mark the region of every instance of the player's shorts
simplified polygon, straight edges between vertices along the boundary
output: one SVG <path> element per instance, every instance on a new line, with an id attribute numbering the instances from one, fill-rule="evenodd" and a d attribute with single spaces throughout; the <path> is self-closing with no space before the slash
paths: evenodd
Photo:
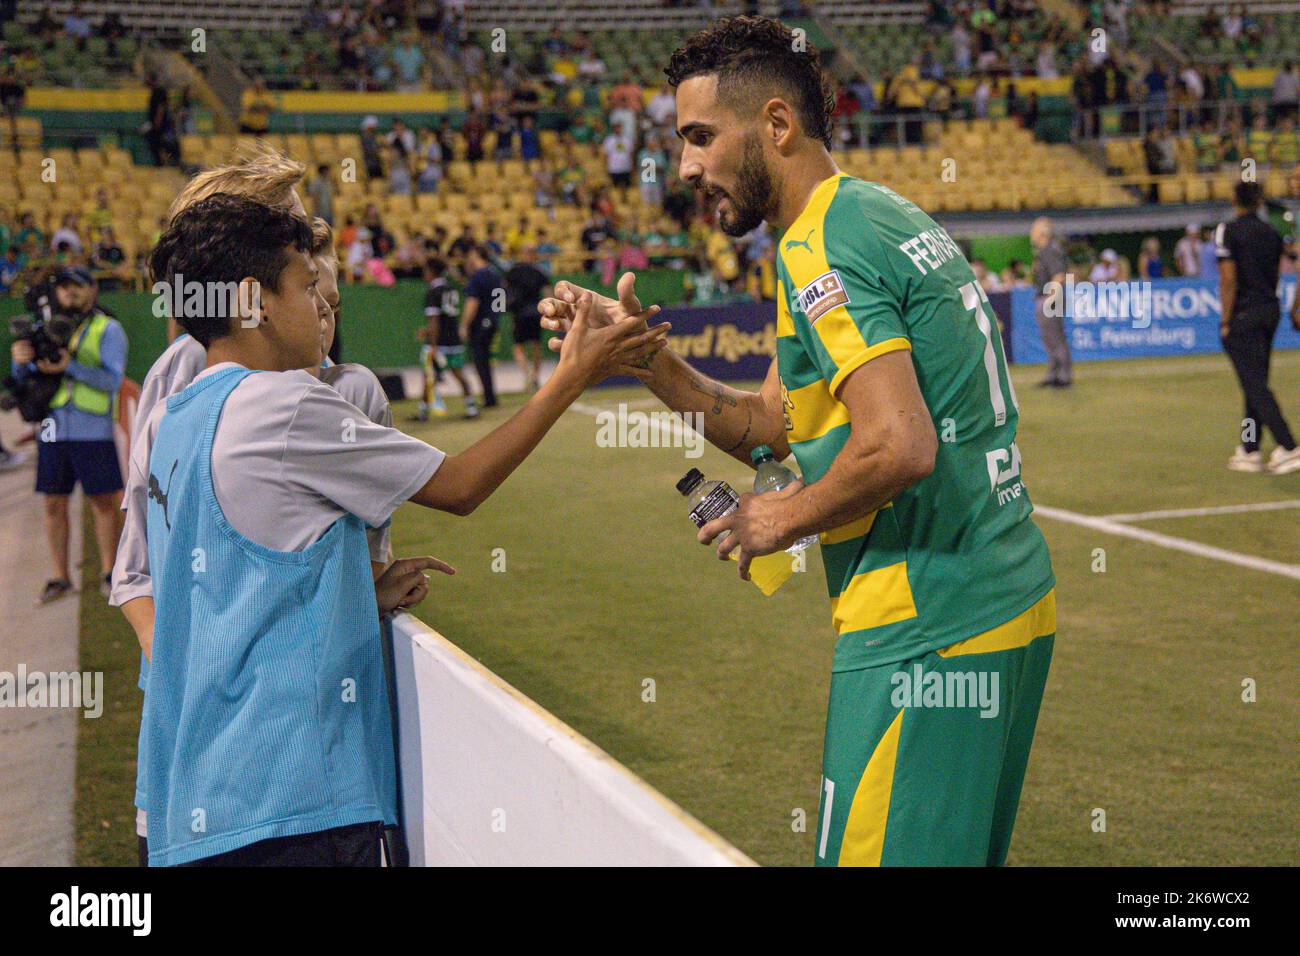
<path id="1" fill-rule="evenodd" d="M 513 338 L 515 343 L 534 342 L 540 341 L 540 316 L 538 313 L 524 314 L 514 317 Z"/>
<path id="2" fill-rule="evenodd" d="M 35 492 L 54 495 L 70 495 L 78 481 L 86 495 L 95 495 L 119 491 L 124 487 L 115 444 L 112 440 L 98 441 L 73 441 L 39 442 Z"/>
<path id="3" fill-rule="evenodd" d="M 442 359 L 444 366 L 449 369 L 456 369 L 463 368 L 465 364 L 465 345 L 449 346 L 438 345 L 438 355 Z"/>
<path id="4" fill-rule="evenodd" d="M 907 661 L 832 674 L 823 762 L 821 805 L 814 852 L 816 865 L 995 866 L 1005 862 L 1054 644 L 1056 617 L 1054 590 L 1025 612 L 995 629 Z"/>

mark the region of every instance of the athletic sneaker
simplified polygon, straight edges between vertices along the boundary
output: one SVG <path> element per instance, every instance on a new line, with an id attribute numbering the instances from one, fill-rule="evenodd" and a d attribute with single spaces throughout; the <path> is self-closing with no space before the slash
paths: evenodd
<path id="1" fill-rule="evenodd" d="M 72 592 L 73 588 L 72 583 L 66 579 L 50 579 L 45 585 L 39 600 L 40 605 L 48 604 L 61 598 Z"/>
<path id="2" fill-rule="evenodd" d="M 432 408 L 433 414 L 437 417 L 445 417 L 448 413 L 446 405 L 444 401 L 441 397 L 435 396 L 434 402 Z"/>
<path id="3" fill-rule="evenodd" d="M 1265 471 L 1265 464 L 1261 453 L 1257 450 L 1253 452 L 1246 452 L 1243 446 L 1238 446 L 1226 465 L 1230 470 L 1256 473 Z"/>
<path id="4" fill-rule="evenodd" d="M 1286 474 L 1300 470 L 1300 444 L 1296 447 L 1288 451 L 1279 446 L 1273 449 L 1267 467 L 1269 472 L 1276 475 Z"/>
<path id="5" fill-rule="evenodd" d="M 17 468 L 27 461 L 28 457 L 26 453 L 20 452 L 0 451 L 0 472 Z"/>
<path id="6" fill-rule="evenodd" d="M 465 402 L 464 418 L 471 419 L 479 417 L 480 410 L 476 400 L 471 397 L 466 397 Z"/>

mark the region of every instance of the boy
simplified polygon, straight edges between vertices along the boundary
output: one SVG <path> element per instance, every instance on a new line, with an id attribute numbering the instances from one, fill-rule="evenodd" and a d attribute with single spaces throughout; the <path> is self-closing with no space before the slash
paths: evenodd
<path id="1" fill-rule="evenodd" d="M 324 342 L 308 226 L 286 210 L 219 193 L 175 216 L 150 259 L 157 279 L 236 284 L 252 308 L 240 315 L 228 305 L 213 314 L 184 314 L 178 320 L 207 351 L 207 366 L 191 385 L 151 412 L 147 536 L 153 580 L 155 629 L 142 735 L 146 750 L 150 864 L 377 865 L 379 827 L 395 822 L 394 767 L 373 587 L 365 558 L 363 525 L 382 526 L 402 500 L 467 516 L 511 474 L 582 390 L 662 348 L 667 325 L 648 330 L 640 315 L 596 331 L 587 325 L 591 298 L 582 299 L 553 377 L 510 420 L 459 455 L 449 456 L 400 432 L 374 424 L 332 390 L 299 369 L 321 364 Z"/>

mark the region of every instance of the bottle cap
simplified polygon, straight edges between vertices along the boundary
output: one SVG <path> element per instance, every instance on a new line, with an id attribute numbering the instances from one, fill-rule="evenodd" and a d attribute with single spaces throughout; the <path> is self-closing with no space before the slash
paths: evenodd
<path id="1" fill-rule="evenodd" d="M 703 479 L 703 474 L 697 468 L 692 468 L 676 483 L 676 490 L 683 495 L 687 495 L 695 485 Z"/>
<path id="2" fill-rule="evenodd" d="M 756 465 L 767 459 L 774 459 L 774 455 L 770 446 L 764 445 L 759 445 L 751 451 L 751 462 Z"/>

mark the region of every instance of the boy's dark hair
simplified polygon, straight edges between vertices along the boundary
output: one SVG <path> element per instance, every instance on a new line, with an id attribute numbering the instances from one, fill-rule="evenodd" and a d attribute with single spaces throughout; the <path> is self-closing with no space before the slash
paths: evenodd
<path id="1" fill-rule="evenodd" d="M 190 205 L 175 216 L 150 255 L 149 266 L 153 281 L 172 285 L 179 274 L 186 285 L 192 282 L 225 286 L 238 283 L 247 276 L 254 279 L 265 289 L 278 293 L 281 277 L 290 260 L 289 248 L 308 253 L 312 242 L 312 231 L 307 222 L 283 207 L 273 206 L 231 194 L 218 193 Z M 214 340 L 230 333 L 230 323 L 236 314 L 193 314 L 192 306 L 176 317 L 179 324 L 205 348 Z M 203 298 L 228 307 L 219 311 L 232 312 L 236 303 L 221 295 L 207 296 Z"/>
<path id="2" fill-rule="evenodd" d="M 665 73 L 673 88 L 695 75 L 716 74 L 718 99 L 734 112 L 743 115 L 754 112 L 773 95 L 780 94 L 790 97 L 806 136 L 820 141 L 829 149 L 831 141 L 830 117 L 834 106 L 834 95 L 823 74 L 817 51 L 796 37 L 793 31 L 774 19 L 756 16 L 736 16 L 718 20 L 710 27 L 694 34 L 673 53 Z"/>
<path id="3" fill-rule="evenodd" d="M 440 278 L 446 273 L 447 265 L 445 260 L 438 256 L 430 256 L 426 262 L 426 270 L 430 277 L 434 279 Z"/>
<path id="4" fill-rule="evenodd" d="M 1242 209 L 1252 210 L 1256 209 L 1262 201 L 1262 190 L 1258 182 L 1242 181 L 1236 184 L 1234 192 L 1237 205 Z"/>

